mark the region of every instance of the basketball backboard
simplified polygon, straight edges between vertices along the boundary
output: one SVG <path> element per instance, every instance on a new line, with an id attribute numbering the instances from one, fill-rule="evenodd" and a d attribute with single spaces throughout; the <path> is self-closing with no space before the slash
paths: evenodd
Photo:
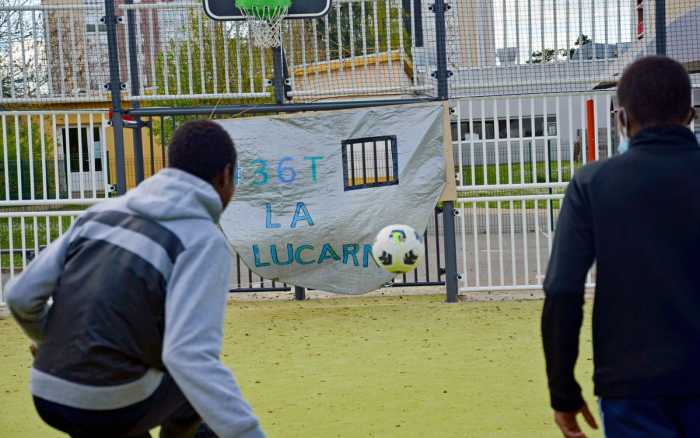
<path id="1" fill-rule="evenodd" d="M 290 19 L 313 18 L 321 17 L 327 14 L 330 9 L 331 4 L 331 0 L 293 0 L 288 12 L 286 18 Z M 206 14 L 211 18 L 217 20 L 245 20 L 245 18 L 235 4 L 235 0 L 203 0 Z"/>

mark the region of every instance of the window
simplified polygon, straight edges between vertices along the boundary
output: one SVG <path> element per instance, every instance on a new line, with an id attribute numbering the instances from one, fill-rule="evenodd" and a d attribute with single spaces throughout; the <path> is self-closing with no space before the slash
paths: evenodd
<path id="1" fill-rule="evenodd" d="M 528 115 L 523 115 L 521 119 L 511 117 L 509 120 L 503 118 L 498 120 L 498 139 L 501 140 L 509 138 L 513 139 L 520 138 L 533 138 L 532 127 L 533 118 Z M 488 140 L 496 140 L 493 119 L 485 119 L 483 123 L 485 127 L 485 138 L 483 135 L 482 124 L 482 120 L 476 118 L 471 123 L 467 120 L 460 121 L 462 140 L 467 141 L 471 140 L 478 141 L 483 139 Z M 545 137 L 545 125 L 543 116 L 535 116 L 534 119 L 535 130 L 534 137 Z M 555 115 L 547 115 L 547 136 L 557 136 L 557 121 Z M 452 122 L 451 126 L 452 130 L 452 139 L 457 141 L 458 137 L 457 122 Z M 508 125 L 510 125 L 510 138 L 508 134 Z M 474 134 L 471 133 L 471 125 L 474 129 Z M 522 135 L 520 128 L 522 125 Z"/>
<path id="2" fill-rule="evenodd" d="M 508 138 L 508 121 L 505 119 L 499 119 L 498 122 L 498 135 L 499 139 L 503 139 Z"/>
<path id="3" fill-rule="evenodd" d="M 106 26 L 103 24 L 86 24 L 86 31 L 89 32 L 106 32 Z"/>
<path id="4" fill-rule="evenodd" d="M 518 119 L 510 119 L 510 132 L 511 138 L 519 138 L 520 136 L 520 124 Z"/>
<path id="5" fill-rule="evenodd" d="M 82 172 L 90 172 L 92 168 L 97 172 L 102 171 L 102 150 L 100 138 L 100 129 L 96 127 L 93 130 L 92 140 L 88 136 L 89 130 L 83 127 L 80 131 L 81 135 L 80 140 L 78 137 L 78 127 L 72 127 L 68 129 L 68 137 L 66 140 L 66 130 L 62 129 L 62 141 L 65 160 L 70 160 L 68 164 L 68 168 L 71 173 L 75 173 L 80 172 L 80 155 L 79 146 L 82 145 Z M 92 141 L 92 154 L 94 165 L 90 166 L 90 140 Z"/>
<path id="6" fill-rule="evenodd" d="M 399 183 L 398 174 L 397 136 L 379 136 L 373 137 L 343 140 L 342 146 L 344 191 L 350 190 L 395 185 Z"/>

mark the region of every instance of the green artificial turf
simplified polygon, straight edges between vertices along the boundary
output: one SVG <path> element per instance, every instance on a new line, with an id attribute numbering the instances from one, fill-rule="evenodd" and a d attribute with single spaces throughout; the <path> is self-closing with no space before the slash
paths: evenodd
<path id="1" fill-rule="evenodd" d="M 281 301 L 234 302 L 229 305 L 225 333 L 223 360 L 233 371 L 270 437 L 422 437 L 558 437 L 548 404 L 539 330 L 541 301 L 473 302 L 445 305 L 442 296 L 413 296 L 314 300 L 303 302 Z M 0 322 L 0 337 L 3 347 L 0 356 L 0 436 L 5 438 L 62 436 L 44 426 L 35 413 L 27 389 L 30 363 L 27 342 L 10 319 Z M 591 407 L 595 406 L 591 385 L 592 369 L 589 316 L 580 339 L 582 347 L 577 374 Z M 587 435 L 593 437 L 603 436 L 598 432 Z"/>

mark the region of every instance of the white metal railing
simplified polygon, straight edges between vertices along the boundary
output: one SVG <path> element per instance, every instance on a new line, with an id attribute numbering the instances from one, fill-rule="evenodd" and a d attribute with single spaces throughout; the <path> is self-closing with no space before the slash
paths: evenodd
<path id="1" fill-rule="evenodd" d="M 460 198 L 458 206 L 457 241 L 461 248 L 458 258 L 461 275 L 460 290 L 464 292 L 526 290 L 541 290 L 546 271 L 554 235 L 554 230 L 563 194 L 546 194 L 544 195 L 515 195 Z M 592 273 L 587 278 L 587 287 L 593 286 Z"/>
<path id="2" fill-rule="evenodd" d="M 9 111 L 0 113 L 0 161 L 2 165 L 0 175 L 0 207 L 67 204 L 72 205 L 93 203 L 110 196 L 111 188 L 108 178 L 110 162 L 109 149 L 112 144 L 112 132 L 108 124 L 107 111 Z"/>
<path id="3" fill-rule="evenodd" d="M 615 111 L 615 90 L 579 93 L 501 96 L 455 100 L 451 103 L 453 144 L 458 185 L 457 209 L 460 213 L 457 226 L 458 259 L 462 277 L 460 291 L 541 290 L 545 274 L 564 190 L 579 167 L 592 159 L 597 161 L 614 155 L 618 139 Z M 595 268 L 587 276 L 586 287 L 593 287 Z M 700 88 L 694 88 L 692 95 L 694 105 L 700 95 Z M 700 135 L 694 121 L 689 127 Z"/>
<path id="4" fill-rule="evenodd" d="M 452 131 L 456 163 L 458 169 L 460 190 L 496 190 L 538 188 L 563 188 L 578 168 L 592 158 L 597 160 L 613 155 L 618 140 L 616 123 L 614 115 L 615 99 L 612 90 L 599 92 L 481 98 L 456 100 L 453 106 Z"/>
<path id="5" fill-rule="evenodd" d="M 5 303 L 5 287 L 9 281 L 22 271 L 33 258 L 43 249 L 65 232 L 76 219 L 82 211 L 56 211 L 52 212 L 0 212 L 0 304 Z"/>
<path id="6" fill-rule="evenodd" d="M 459 259 L 462 276 L 460 287 L 462 291 L 485 291 L 541 289 L 549 256 L 556 222 L 564 190 L 578 168 L 591 159 L 599 160 L 612 156 L 617 145 L 614 90 L 581 93 L 475 98 L 453 101 L 452 129 L 456 171 L 458 178 L 458 217 L 457 240 L 461 247 Z M 592 286 L 592 278 L 589 274 L 588 286 Z"/>

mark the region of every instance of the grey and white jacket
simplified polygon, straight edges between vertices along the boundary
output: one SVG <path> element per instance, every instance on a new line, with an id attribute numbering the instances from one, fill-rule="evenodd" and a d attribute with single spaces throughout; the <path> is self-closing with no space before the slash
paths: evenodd
<path id="1" fill-rule="evenodd" d="M 31 390 L 33 395 L 71 407 L 96 410 L 118 409 L 144 400 L 155 391 L 167 370 L 204 421 L 221 437 L 254 438 L 264 437 L 254 413 L 243 398 L 232 374 L 219 360 L 231 260 L 226 240 L 216 225 L 222 212 L 222 204 L 217 193 L 207 182 L 180 170 L 166 169 L 147 180 L 123 197 L 103 202 L 87 210 L 65 234 L 48 247 L 8 286 L 7 303 L 13 315 L 28 336 L 38 343 L 38 353 L 31 372 Z"/>

